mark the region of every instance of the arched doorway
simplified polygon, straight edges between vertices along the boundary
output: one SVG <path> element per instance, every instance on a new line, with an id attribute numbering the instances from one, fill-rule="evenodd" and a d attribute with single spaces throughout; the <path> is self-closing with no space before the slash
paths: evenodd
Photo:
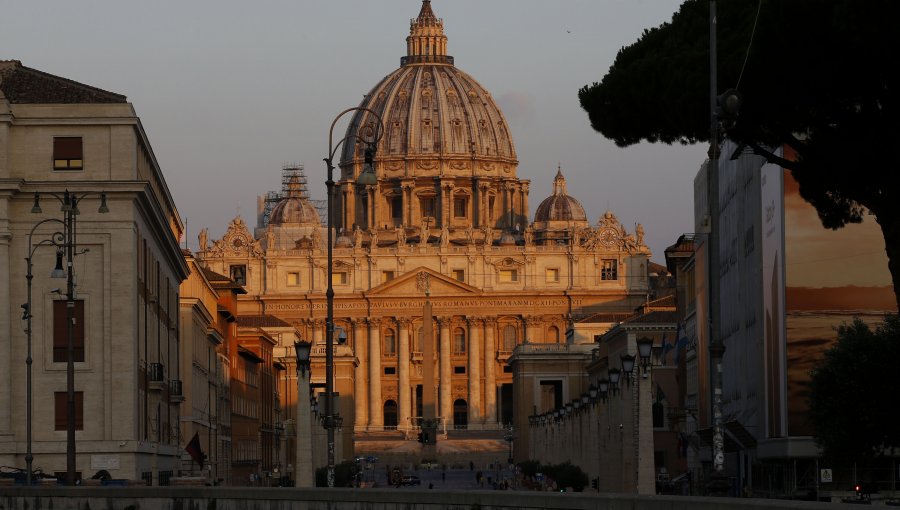
<path id="1" fill-rule="evenodd" d="M 466 429 L 467 427 L 468 409 L 467 402 L 463 399 L 457 399 L 453 405 L 453 429 Z"/>
<path id="2" fill-rule="evenodd" d="M 393 400 L 387 400 L 384 404 L 383 408 L 384 430 L 395 430 L 398 425 L 398 408 L 397 403 Z"/>

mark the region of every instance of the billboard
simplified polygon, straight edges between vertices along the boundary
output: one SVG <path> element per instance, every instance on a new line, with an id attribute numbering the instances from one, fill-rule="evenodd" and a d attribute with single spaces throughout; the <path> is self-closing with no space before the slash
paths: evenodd
<path id="1" fill-rule="evenodd" d="M 765 437 L 770 438 L 786 437 L 787 433 L 786 386 L 785 315 L 784 281 L 784 193 L 782 177 L 784 171 L 780 166 L 765 164 L 760 168 L 761 226 L 761 244 L 763 323 L 763 361 L 765 402 L 764 419 L 766 430 Z"/>
<path id="2" fill-rule="evenodd" d="M 787 366 L 788 431 L 791 436 L 812 435 L 812 429 L 806 418 L 810 372 L 836 339 L 835 327 L 858 317 L 871 324 L 880 322 L 885 314 L 897 310 L 882 233 L 873 216 L 866 216 L 861 224 L 849 224 L 840 230 L 830 230 L 823 227 L 814 208 L 799 195 L 799 187 L 788 169 L 783 173 L 784 197 L 785 295 Z M 786 150 L 785 158 L 795 157 Z"/>

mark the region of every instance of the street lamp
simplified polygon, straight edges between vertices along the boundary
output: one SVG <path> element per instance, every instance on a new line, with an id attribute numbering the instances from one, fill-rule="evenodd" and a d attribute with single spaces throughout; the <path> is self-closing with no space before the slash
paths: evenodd
<path id="1" fill-rule="evenodd" d="M 327 169 L 327 283 L 326 298 L 327 306 L 326 329 L 326 396 L 324 426 L 327 432 L 327 487 L 334 487 L 335 445 L 334 431 L 335 427 L 333 371 L 334 373 L 334 300 L 333 277 L 333 204 L 334 200 L 333 159 L 335 152 L 345 142 L 353 138 L 357 143 L 365 143 L 364 163 L 365 167 L 359 178 L 359 185 L 374 185 L 378 182 L 373 167 L 377 144 L 384 132 L 383 122 L 378 114 L 368 108 L 354 107 L 343 110 L 334 118 L 329 131 L 329 145 L 328 156 L 324 159 Z M 348 135 L 333 145 L 333 133 L 335 125 L 341 117 L 351 111 L 364 111 L 374 116 L 378 122 L 376 129 L 370 140 L 364 140 L 358 132 Z"/>
<path id="2" fill-rule="evenodd" d="M 618 393 L 618 386 L 621 374 L 620 370 L 616 368 L 608 369 L 607 375 L 609 384 L 609 388 L 610 392 L 614 395 Z M 601 381 L 601 387 L 603 382 Z"/>
<path id="3" fill-rule="evenodd" d="M 511 465 L 514 463 L 513 457 L 513 453 L 514 429 L 511 423 L 507 427 L 506 432 L 504 438 L 508 443 L 508 464 Z"/>
<path id="4" fill-rule="evenodd" d="M 648 373 L 648 369 L 650 365 L 651 354 L 653 349 L 653 340 L 648 337 L 643 337 L 636 340 L 637 345 L 638 354 L 643 376 L 646 378 Z"/>
<path id="5" fill-rule="evenodd" d="M 75 485 L 76 459 L 75 430 L 74 347 L 75 291 L 74 266 L 74 257 L 85 252 L 76 253 L 77 243 L 77 217 L 80 213 L 78 206 L 81 201 L 88 196 L 99 195 L 100 203 L 97 212 L 101 214 L 109 212 L 106 193 L 89 191 L 79 194 L 71 193 L 66 189 L 61 196 L 55 193 L 46 193 L 60 201 L 63 219 L 50 219 L 39 222 L 35 228 L 45 222 L 53 221 L 62 224 L 62 232 L 53 233 L 48 243 L 57 246 L 57 264 L 51 277 L 62 277 L 64 270 L 67 281 L 66 292 L 67 355 L 67 449 L 66 454 L 67 464 L 66 485 Z M 28 271 L 26 277 L 28 284 L 27 322 L 29 350 L 26 360 L 28 385 L 27 392 L 28 450 L 26 457 L 29 472 L 27 476 L 31 477 L 30 455 L 31 439 L 31 292 L 31 259 L 34 250 L 31 246 L 34 227 L 29 235 L 29 257 L 27 257 Z M 31 213 L 41 215 L 40 194 L 35 192 Z M 66 268 L 62 269 L 62 258 L 65 254 Z"/>
<path id="6" fill-rule="evenodd" d="M 32 353 L 32 305 L 33 255 L 39 246 L 46 245 L 52 245 L 57 246 L 56 259 L 56 266 L 51 274 L 51 278 L 66 277 L 62 265 L 62 253 L 59 247 L 65 238 L 63 232 L 58 231 L 50 234 L 50 237 L 33 244 L 33 236 L 35 232 L 42 224 L 55 223 L 65 226 L 63 222 L 57 219 L 45 219 L 34 225 L 28 235 L 28 256 L 25 258 L 26 262 L 27 302 L 21 306 L 23 310 L 23 319 L 26 324 L 24 329 L 27 339 L 26 368 L 26 469 L 26 482 L 27 486 L 32 486 L 33 466 L 32 441 L 33 428 L 32 424 L 33 412 L 32 397 L 33 393 L 32 384 L 32 366 L 33 362 Z M 40 214 L 39 197 L 35 193 L 35 205 L 31 210 Z"/>
<path id="7" fill-rule="evenodd" d="M 633 371 L 635 364 L 635 356 L 627 354 L 620 355 L 620 357 L 622 368 L 622 372 L 628 385 L 630 386 L 632 378 Z"/>

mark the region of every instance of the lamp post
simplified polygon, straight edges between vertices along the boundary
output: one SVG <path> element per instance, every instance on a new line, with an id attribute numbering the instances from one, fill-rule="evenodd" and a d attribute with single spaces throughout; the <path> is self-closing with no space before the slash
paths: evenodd
<path id="1" fill-rule="evenodd" d="M 513 454 L 514 429 L 512 423 L 507 426 L 506 432 L 504 438 L 508 443 L 508 464 L 511 466 L 513 463 L 514 465 Z"/>
<path id="2" fill-rule="evenodd" d="M 50 237 L 33 244 L 33 235 L 40 226 L 49 223 L 56 223 L 64 226 L 63 222 L 57 219 L 44 219 L 34 225 L 28 235 L 28 256 L 25 258 L 26 262 L 27 302 L 22 305 L 23 311 L 23 319 L 26 323 L 24 331 L 27 338 L 26 365 L 26 453 L 25 457 L 26 463 L 26 484 L 31 487 L 33 480 L 33 462 L 32 445 L 33 427 L 32 420 L 33 416 L 32 401 L 33 390 L 32 385 L 32 367 L 33 363 L 32 350 L 32 305 L 33 255 L 39 246 L 46 245 L 52 245 L 57 246 L 57 264 L 50 277 L 59 277 L 63 274 L 62 265 L 62 255 L 60 247 L 64 239 L 64 233 L 59 231 L 52 233 Z M 39 199 L 35 194 L 35 207 L 31 212 L 40 212 Z"/>
<path id="3" fill-rule="evenodd" d="M 327 487 L 334 487 L 335 443 L 334 432 L 335 428 L 334 395 L 333 377 L 334 367 L 334 302 L 333 277 L 333 204 L 334 200 L 333 159 L 335 153 L 342 144 L 350 139 L 365 143 L 365 166 L 357 181 L 361 185 L 373 185 L 378 182 L 373 167 L 377 144 L 384 132 L 383 123 L 379 115 L 365 107 L 354 107 L 343 110 L 334 118 L 329 131 L 329 145 L 328 156 L 324 159 L 327 169 L 327 279 L 326 302 L 327 309 L 326 326 L 326 395 L 324 425 L 327 432 Z M 378 123 L 370 141 L 364 140 L 359 133 L 349 134 L 333 145 L 333 133 L 335 125 L 341 117 L 351 111 L 364 111 L 375 117 Z"/>
<path id="4" fill-rule="evenodd" d="M 67 405 L 66 409 L 67 419 L 67 447 L 66 456 L 67 464 L 66 485 L 75 485 L 76 459 L 75 430 L 75 415 L 76 417 L 74 382 L 74 330 L 75 300 L 74 257 L 85 252 L 76 253 L 77 243 L 77 217 L 80 213 L 78 205 L 87 196 L 100 195 L 100 204 L 97 212 L 101 214 L 109 212 L 106 201 L 106 193 L 89 191 L 79 194 L 71 193 L 66 189 L 61 196 L 55 193 L 46 193 L 61 202 L 61 210 L 64 214 L 63 220 L 53 220 L 62 223 L 63 227 L 60 238 L 53 237 L 54 242 L 62 251 L 57 254 L 57 267 L 54 271 L 53 277 L 62 276 L 61 260 L 64 253 L 66 262 L 65 275 L 67 280 L 66 289 L 67 356 Z M 34 196 L 34 204 L 31 210 L 33 214 L 43 213 L 40 204 L 40 194 L 36 192 Z M 29 302 L 28 330 L 31 330 Z M 29 255 L 29 274 L 31 261 Z"/>

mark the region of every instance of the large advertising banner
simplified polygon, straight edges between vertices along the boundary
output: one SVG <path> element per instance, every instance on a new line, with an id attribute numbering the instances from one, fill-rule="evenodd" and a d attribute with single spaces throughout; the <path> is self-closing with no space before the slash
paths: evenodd
<path id="1" fill-rule="evenodd" d="M 786 437 L 787 433 L 786 389 L 785 310 L 784 285 L 784 212 L 783 170 L 779 165 L 765 164 L 760 168 L 761 208 L 761 235 L 763 318 L 764 351 L 763 356 L 766 438 Z"/>
<path id="2" fill-rule="evenodd" d="M 807 419 L 809 373 L 836 339 L 835 327 L 859 317 L 870 324 L 880 323 L 886 313 L 896 313 L 896 306 L 882 233 L 873 217 L 867 215 L 861 224 L 850 224 L 839 230 L 831 230 L 823 227 L 814 208 L 799 195 L 799 187 L 789 171 L 784 170 L 784 207 L 786 304 L 788 430 L 791 436 L 813 435 Z M 785 151 L 785 158 L 795 157 Z"/>

